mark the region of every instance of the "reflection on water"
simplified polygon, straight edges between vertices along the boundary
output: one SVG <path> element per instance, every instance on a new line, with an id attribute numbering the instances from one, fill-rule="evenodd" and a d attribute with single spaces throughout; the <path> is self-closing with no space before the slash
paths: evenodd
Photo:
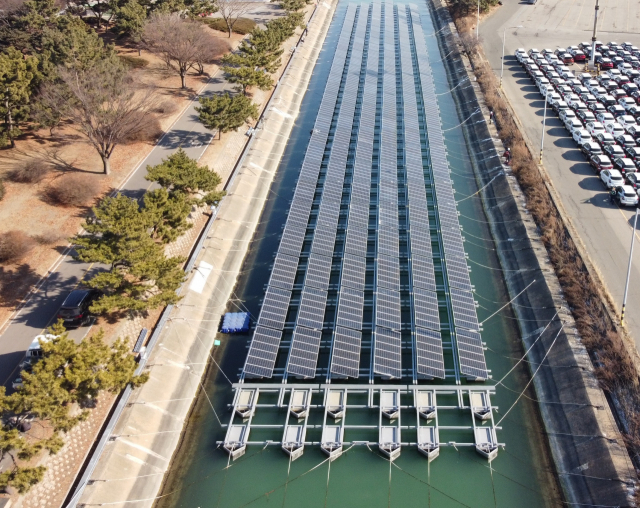
<path id="1" fill-rule="evenodd" d="M 317 446 L 307 446 L 301 458 L 291 463 L 278 446 L 249 446 L 245 455 L 232 463 L 216 443 L 226 435 L 217 420 L 228 422 L 228 406 L 233 396 L 228 380 L 213 368 L 204 385 L 215 410 L 215 415 L 207 399 L 201 396 L 195 408 L 189 429 L 171 472 L 159 503 L 164 506 L 209 507 L 279 506 L 322 507 L 496 507 L 533 508 L 558 505 L 557 486 L 548 472 L 549 464 L 536 406 L 524 396 L 504 420 L 497 438 L 507 446 L 490 465 L 471 448 L 444 447 L 431 465 L 415 448 L 405 448 L 393 465 L 367 446 L 345 447 L 348 452 L 331 464 Z M 337 10 L 290 140 L 236 288 L 235 297 L 243 303 L 230 303 L 230 310 L 247 309 L 256 317 L 291 198 L 308 139 L 322 95 L 347 2 L 342 2 Z M 472 281 L 476 289 L 479 322 L 484 321 L 508 301 L 498 262 L 479 198 L 473 197 L 459 203 Z M 494 381 L 502 378 L 523 353 L 514 316 L 508 307 L 483 324 L 483 339 L 487 344 L 486 359 Z M 462 132 L 457 126 L 460 122 L 450 93 L 438 97 L 455 188 L 459 199 L 472 195 L 477 189 Z M 223 344 L 214 354 L 229 378 L 235 380 L 244 361 L 250 336 L 221 336 Z M 497 419 L 510 408 L 529 379 L 526 367 L 521 365 L 509 375 L 491 401 L 499 407 Z M 427 37 L 437 92 L 446 92 L 449 88 L 435 37 Z M 284 421 L 286 410 L 259 408 L 254 423 L 280 423 Z M 441 425 L 470 425 L 469 412 L 448 411 L 440 414 Z M 377 412 L 350 410 L 349 424 L 377 425 Z M 470 442 L 472 438 L 468 433 L 449 432 L 441 434 L 442 441 Z M 434 33 L 425 3 L 420 8 L 425 34 Z M 274 439 L 273 431 L 253 429 L 251 440 Z M 403 425 L 414 425 L 414 411 L 402 411 Z M 322 424 L 322 412 L 311 412 L 309 425 Z M 309 429 L 308 440 L 319 440 L 319 429 Z M 403 441 L 414 439 L 415 432 L 403 430 Z M 377 429 L 373 429 L 368 439 L 377 442 Z M 366 431 L 358 430 L 358 439 L 366 439 Z M 261 395 L 260 402 L 268 402 L 270 395 Z M 357 403 L 357 396 L 350 396 L 349 403 Z"/>

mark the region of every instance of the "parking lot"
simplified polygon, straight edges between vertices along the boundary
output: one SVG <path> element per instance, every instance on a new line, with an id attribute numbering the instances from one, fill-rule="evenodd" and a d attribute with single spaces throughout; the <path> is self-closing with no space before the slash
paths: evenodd
<path id="1" fill-rule="evenodd" d="M 595 0 L 540 0 L 533 6 L 513 0 L 506 0 L 503 5 L 480 25 L 480 33 L 486 54 L 496 74 L 500 75 L 503 37 L 506 28 L 503 88 L 533 146 L 540 147 L 544 104 L 543 97 L 513 55 L 516 48 L 547 48 L 568 47 L 591 39 Z M 634 209 L 620 207 L 611 203 L 608 192 L 554 112 L 549 109 L 546 124 L 543 163 L 559 195 L 566 213 L 570 218 L 594 264 L 601 273 L 605 283 L 620 310 L 623 296 Z M 640 0 L 601 0 L 598 39 L 607 42 L 614 40 L 620 43 L 628 41 L 640 47 Z M 640 260 L 638 248 L 632 268 L 631 283 L 627 305 L 626 324 L 637 345 L 640 349 Z M 582 67 L 574 64 L 571 69 L 580 72 Z"/>

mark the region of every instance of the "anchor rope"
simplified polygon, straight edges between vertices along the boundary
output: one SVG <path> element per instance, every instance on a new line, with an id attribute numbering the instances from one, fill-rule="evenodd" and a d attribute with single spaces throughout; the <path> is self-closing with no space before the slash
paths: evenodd
<path id="1" fill-rule="evenodd" d="M 326 508 L 327 504 L 328 494 L 329 480 L 330 476 L 331 460 L 329 460 L 328 467 L 327 477 L 324 502 L 324 507 Z"/>
<path id="2" fill-rule="evenodd" d="M 289 481 L 291 464 L 292 460 L 292 453 L 290 453 L 289 456 L 288 468 L 287 475 L 287 479 L 285 483 L 285 489 L 282 503 L 282 507 L 284 508 L 285 504 Z M 290 451 L 293 452 L 293 450 Z"/>
<path id="3" fill-rule="evenodd" d="M 212 354 L 211 353 L 211 349 L 208 349 L 208 356 L 210 360 L 214 362 L 218 369 L 223 375 L 232 387 L 233 386 L 232 382 L 218 363 L 214 358 Z M 205 346 L 200 337 L 200 333 L 199 331 L 195 331 L 196 337 L 200 343 L 203 347 Z M 188 320 L 187 323 L 189 327 L 192 331 L 193 332 L 194 330 Z"/>
<path id="4" fill-rule="evenodd" d="M 528 388 L 547 357 L 551 351 L 564 327 L 564 322 L 555 337 L 549 348 L 546 352 L 539 365 L 532 375 L 522 391 L 515 401 L 507 411 L 495 425 L 497 428 L 504 419 L 515 406 L 524 394 L 527 389 Z"/>

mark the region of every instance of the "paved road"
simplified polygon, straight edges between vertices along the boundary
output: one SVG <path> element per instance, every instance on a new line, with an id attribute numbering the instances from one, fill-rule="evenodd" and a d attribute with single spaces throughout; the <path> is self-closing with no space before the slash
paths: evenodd
<path id="1" fill-rule="evenodd" d="M 526 134 L 535 146 L 540 146 L 544 102 L 535 87 L 512 56 L 516 48 L 549 48 L 564 47 L 590 40 L 595 2 L 591 0 L 539 0 L 536 5 L 528 5 L 512 0 L 505 0 L 503 5 L 479 27 L 486 53 L 495 72 L 499 75 L 503 37 L 506 28 L 506 52 L 503 87 L 525 129 Z M 593 262 L 600 271 L 619 309 L 621 305 L 632 230 L 632 210 L 619 209 L 609 203 L 607 193 L 552 111 L 547 120 L 543 162 Z M 619 43 L 629 41 L 640 46 L 640 0 L 601 0 L 598 38 L 604 42 L 614 40 Z M 640 258 L 636 256 L 633 264 L 626 320 L 628 328 L 638 347 L 640 343 Z"/>

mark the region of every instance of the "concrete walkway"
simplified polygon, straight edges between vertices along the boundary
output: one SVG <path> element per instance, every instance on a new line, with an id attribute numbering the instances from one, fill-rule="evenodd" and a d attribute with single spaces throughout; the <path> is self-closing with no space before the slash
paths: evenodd
<path id="1" fill-rule="evenodd" d="M 132 395 L 131 403 L 118 422 L 114 434 L 117 438 L 108 444 L 92 477 L 96 481 L 87 486 L 78 503 L 90 505 L 131 506 L 126 501 L 137 500 L 136 507 L 151 507 L 159 491 L 175 450 L 195 395 L 201 383 L 221 315 L 225 310 L 266 199 L 310 79 L 311 74 L 332 18 L 336 2 L 333 5 L 323 1 L 318 7 L 305 42 L 296 53 L 280 87 L 274 92 L 273 103 L 277 105 L 266 113 L 262 129 L 256 134 L 252 149 L 239 169 L 220 208 L 218 217 L 213 226 L 192 274 L 205 262 L 213 267 L 202 290 L 189 288 L 189 280 L 181 293 L 184 298 L 172 313 L 150 360 L 150 381 Z"/>

